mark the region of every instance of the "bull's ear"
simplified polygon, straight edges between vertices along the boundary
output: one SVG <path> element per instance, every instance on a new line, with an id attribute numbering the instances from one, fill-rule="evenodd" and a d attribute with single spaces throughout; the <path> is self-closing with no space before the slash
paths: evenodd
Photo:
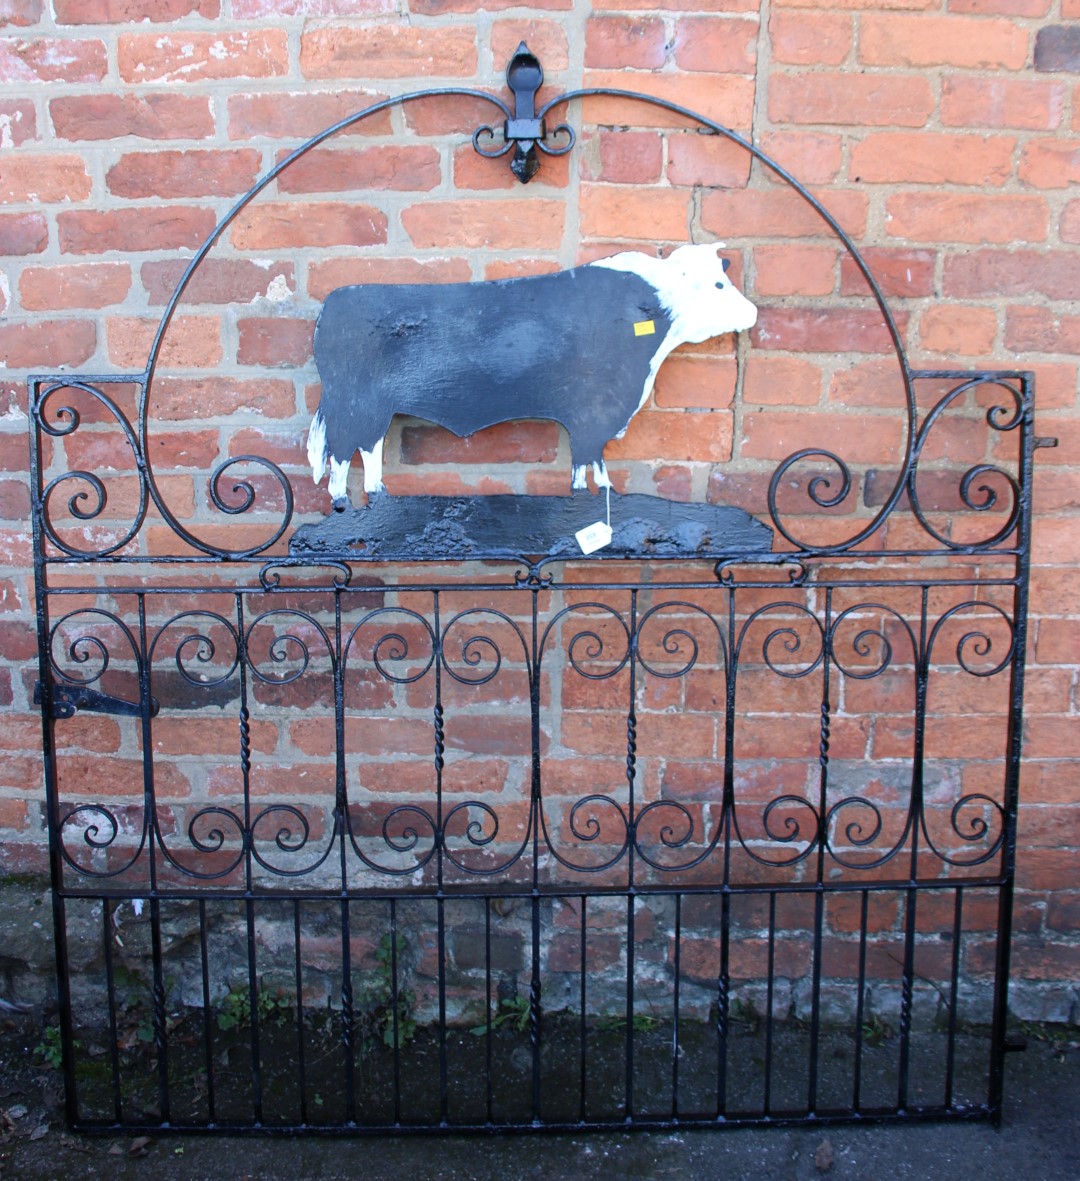
<path id="1" fill-rule="evenodd" d="M 721 258 L 722 269 L 725 274 L 727 273 L 729 269 L 731 264 L 730 259 L 726 258 Z"/>

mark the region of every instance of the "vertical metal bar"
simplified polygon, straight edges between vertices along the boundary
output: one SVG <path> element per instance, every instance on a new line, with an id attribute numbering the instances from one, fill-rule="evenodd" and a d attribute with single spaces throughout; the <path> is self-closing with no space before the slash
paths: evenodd
<path id="1" fill-rule="evenodd" d="M 447 1048 L 446 951 L 445 899 L 441 896 L 436 899 L 437 911 L 438 973 L 438 999 L 439 1017 L 438 1040 L 439 1066 L 439 1118 L 441 1127 L 448 1124 L 448 1073 Z"/>
<path id="2" fill-rule="evenodd" d="M 305 1042 L 305 1025 L 302 941 L 301 899 L 293 899 L 294 963 L 294 988 L 296 1001 L 297 1069 L 300 1102 L 299 1107 L 300 1121 L 302 1125 L 308 1125 L 307 1082 Z"/>
<path id="3" fill-rule="evenodd" d="M 492 1003 L 491 940 L 491 897 L 484 897 L 485 915 L 485 1078 L 486 1120 L 488 1124 L 493 1123 L 493 1078 Z"/>
<path id="4" fill-rule="evenodd" d="M 204 1054 L 207 1086 L 208 1121 L 212 1125 L 216 1120 L 216 1089 L 213 1050 L 212 1023 L 212 1003 L 208 947 L 208 935 L 206 909 L 206 899 L 199 898 L 199 930 L 200 960 L 202 983 L 203 1031 Z"/>
<path id="5" fill-rule="evenodd" d="M 434 763 L 436 775 L 436 830 L 435 835 L 437 904 L 438 998 L 439 1022 L 438 1033 L 440 1123 L 445 1126 L 448 1122 L 449 1103 L 448 1099 L 449 1089 L 447 1047 L 446 946 L 444 882 L 443 778 L 445 745 L 444 722 L 444 708 L 442 698 L 442 661 L 443 657 L 440 595 L 437 589 L 432 594 L 434 662 L 435 676 L 434 735 Z"/>
<path id="6" fill-rule="evenodd" d="M 239 725 L 244 821 L 244 850 L 245 912 L 248 965 L 248 984 L 250 1000 L 250 1024 L 252 1109 L 255 1125 L 262 1125 L 263 1115 L 259 998 L 260 990 L 257 969 L 257 954 L 255 900 L 252 896 L 253 882 L 253 842 L 250 780 L 251 766 L 250 721 L 247 676 L 247 653 L 243 596 L 239 592 L 235 596 L 240 694 Z"/>
<path id="7" fill-rule="evenodd" d="M 540 903 L 539 884 L 539 834 L 542 803 L 541 754 L 538 588 L 532 589 L 531 620 L 531 638 L 532 650 L 530 698 L 531 774 L 530 805 L 530 823 L 532 835 L 531 902 L 531 962 L 529 1004 L 529 1030 L 531 1054 L 531 1116 L 533 1124 L 539 1124 L 541 1117 L 541 1079 L 542 1001 Z"/>
<path id="8" fill-rule="evenodd" d="M 158 832 L 153 757 L 154 748 L 151 724 L 150 672 L 148 658 L 146 596 L 140 592 L 137 597 L 140 656 L 140 701 L 142 729 L 144 784 L 144 812 L 148 832 L 151 941 L 152 967 L 152 1006 L 155 1048 L 157 1063 L 160 1120 L 162 1124 L 170 1122 L 167 1034 L 164 975 L 161 936 L 161 906 L 158 890 L 156 845 Z"/>
<path id="9" fill-rule="evenodd" d="M 114 1121 L 118 1124 L 122 1122 L 122 1102 L 120 1086 L 120 1069 L 118 1039 L 119 1033 L 118 1028 L 112 943 L 113 939 L 112 925 L 113 913 L 112 899 L 102 898 L 102 932 L 107 998 L 111 1076 L 113 1101 Z"/>
<path id="10" fill-rule="evenodd" d="M 998 941 L 995 971 L 994 1006 L 992 1021 L 988 1102 L 996 1127 L 1001 1123 L 1008 1012 L 1008 994 L 1016 852 L 1019 782 L 1023 735 L 1023 697 L 1026 661 L 1031 544 L 1033 457 L 1036 444 L 1034 417 L 1035 374 L 1026 372 L 1020 376 L 1023 410 L 1021 427 L 1020 458 L 1021 475 L 1016 537 L 1018 551 L 1015 566 L 1016 580 L 1013 601 L 1013 641 L 1010 677 L 1010 707 L 1007 734 L 1006 772 L 1003 805 L 1004 829 L 1001 856 L 1002 884 L 999 895 L 998 918 Z"/>
<path id="11" fill-rule="evenodd" d="M 31 521 L 33 545 L 35 603 L 38 646 L 38 680 L 40 684 L 41 722 L 43 769 L 49 842 L 49 857 L 56 970 L 56 983 L 61 1039 L 66 1121 L 71 1127 L 79 1123 L 74 1066 L 74 1035 L 72 1018 L 64 875 L 56 741 L 52 702 L 52 672 L 49 647 L 50 631 L 48 580 L 45 553 L 43 486 L 40 445 L 41 433 L 39 412 L 40 384 L 32 379 L 28 381 L 28 414 L 31 424 L 30 471 Z"/>
<path id="12" fill-rule="evenodd" d="M 717 1020 L 716 1024 L 718 1049 L 717 1067 L 716 1120 L 723 1120 L 727 1113 L 727 1082 L 728 1066 L 727 1057 L 729 1026 L 730 981 L 729 970 L 731 903 L 730 888 L 725 884 L 721 893 L 721 913 L 720 936 L 721 945 L 720 964 L 717 983 Z"/>
<path id="13" fill-rule="evenodd" d="M 765 1051 L 764 1076 L 763 1114 L 767 1116 L 771 1114 L 772 1106 L 772 1079 L 774 1024 L 773 1011 L 774 1006 L 775 972 L 776 900 L 776 890 L 769 892 L 766 1011 L 765 1020 Z"/>
<path id="14" fill-rule="evenodd" d="M 929 584 L 921 587 L 919 656 L 916 686 L 916 714 L 913 744 L 913 767 L 911 813 L 911 845 L 908 874 L 908 886 L 905 892 L 904 945 L 901 979 L 897 1105 L 900 1114 L 907 1110 L 910 1064 L 910 1043 L 914 981 L 914 965 L 917 912 L 920 831 L 924 818 L 924 769 L 929 662 L 928 642 Z"/>
<path id="15" fill-rule="evenodd" d="M 955 893 L 952 939 L 952 947 L 946 1066 L 943 1103 L 946 1108 L 951 1108 L 953 1104 L 953 1096 L 956 1040 L 958 1020 L 958 991 L 961 955 L 963 908 L 963 886 L 956 886 Z"/>
<path id="16" fill-rule="evenodd" d="M 672 1055 L 672 1118 L 677 1119 L 679 1115 L 679 1095 L 680 1011 L 682 912 L 682 895 L 678 892 L 675 896 L 674 944 L 673 1018 L 671 1051 Z"/>
<path id="17" fill-rule="evenodd" d="M 628 1124 L 633 1124 L 635 1111 L 634 1093 L 635 1019 L 634 1007 L 636 963 L 635 920 L 637 819 L 635 809 L 636 763 L 637 739 L 636 682 L 638 638 L 637 631 L 637 589 L 633 588 L 630 597 L 630 622 L 631 652 L 628 693 L 626 775 L 628 790 L 627 822 L 628 826 L 628 879 L 626 933 L 626 1021 L 624 1117 Z"/>
<path id="18" fill-rule="evenodd" d="M 717 1064 L 716 1119 L 721 1120 L 726 1116 L 727 1060 L 729 1021 L 729 963 L 731 859 L 733 826 L 736 803 L 734 788 L 734 768 L 737 673 L 736 650 L 736 616 L 735 587 L 729 587 L 727 593 L 727 671 L 725 691 L 725 735 L 723 797 L 721 824 L 723 828 L 723 865 L 720 891 L 721 903 L 721 954 L 717 985 Z"/>
<path id="19" fill-rule="evenodd" d="M 580 897 L 580 959 L 579 1004 L 580 1013 L 579 1040 L 579 1119 L 583 1124 L 586 1120 L 587 1102 L 587 925 L 587 895 L 583 894 Z"/>
<path id="20" fill-rule="evenodd" d="M 625 1013 L 625 1069 L 624 1120 L 629 1125 L 634 1122 L 634 1043 L 635 1031 L 634 1026 L 635 968 L 635 900 L 633 892 L 629 892 L 626 899 L 626 990 Z"/>
<path id="21" fill-rule="evenodd" d="M 822 681 L 819 740 L 819 793 L 817 811 L 816 891 L 814 901 L 814 924 L 808 1094 L 807 1109 L 809 1116 L 816 1114 L 818 1095 L 821 991 L 824 930 L 824 891 L 825 853 L 828 835 L 825 826 L 828 809 L 828 778 L 830 751 L 831 713 L 831 667 L 829 653 L 829 642 L 832 614 L 832 587 L 825 590 L 825 609 L 823 622 Z"/>
<path id="22" fill-rule="evenodd" d="M 868 926 L 868 910 L 869 890 L 864 888 L 861 892 L 857 996 L 854 1039 L 853 1097 L 852 1110 L 857 1115 L 861 1110 L 861 1083 L 866 984 L 866 969 Z"/>
<path id="23" fill-rule="evenodd" d="M 394 1118 L 395 1125 L 401 1125 L 401 1037 L 397 946 L 398 942 L 397 907 L 397 899 L 392 897 L 389 901 L 390 913 L 390 953 L 393 1050 L 393 1068 Z"/>
<path id="24" fill-rule="evenodd" d="M 343 896 L 340 900 L 340 919 L 342 954 L 342 981 L 341 1046 L 344 1058 L 346 1122 L 348 1126 L 356 1126 L 355 1062 L 354 1045 L 354 1002 L 352 982 L 350 900 Z"/>
<path id="25" fill-rule="evenodd" d="M 250 1026 L 252 1105 L 253 1118 L 256 1125 L 261 1125 L 263 1119 L 260 1041 L 260 1024 L 259 1003 L 260 991 L 257 970 L 257 960 L 255 906 L 254 898 L 246 898 L 245 903 L 246 937 L 248 969 L 248 986 L 250 1001 Z"/>

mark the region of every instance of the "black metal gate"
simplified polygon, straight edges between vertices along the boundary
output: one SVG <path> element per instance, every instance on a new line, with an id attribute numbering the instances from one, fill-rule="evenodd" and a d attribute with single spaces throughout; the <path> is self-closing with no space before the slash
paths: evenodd
<path id="1" fill-rule="evenodd" d="M 246 195 L 193 260 L 165 311 L 145 372 L 130 376 L 39 376 L 30 380 L 39 665 L 68 1119 L 78 1129 L 429 1130 L 708 1126 L 838 1119 L 999 1116 L 1001 1109 L 1029 555 L 1034 386 L 1028 373 L 911 372 L 887 307 L 853 246 L 826 211 L 796 184 L 864 273 L 895 347 L 906 434 L 899 463 L 882 472 L 815 445 L 794 452 L 771 476 L 761 514 L 734 543 L 721 538 L 590 559 L 402 543 L 376 554 L 294 533 L 291 481 L 274 461 L 232 453 L 209 477 L 206 512 L 232 514 L 241 524 L 198 526 L 171 504 L 168 479 L 157 477 L 151 393 L 164 336 L 190 278 L 237 214 L 293 161 L 329 134 L 413 95 L 379 104 L 309 142 Z M 516 111 L 495 100 L 522 180 L 549 146 L 531 75 L 515 81 Z M 744 142 L 709 120 L 681 111 L 707 131 Z M 130 475 L 112 478 L 117 452 L 128 456 Z M 759 164 L 793 180 L 747 143 Z"/>

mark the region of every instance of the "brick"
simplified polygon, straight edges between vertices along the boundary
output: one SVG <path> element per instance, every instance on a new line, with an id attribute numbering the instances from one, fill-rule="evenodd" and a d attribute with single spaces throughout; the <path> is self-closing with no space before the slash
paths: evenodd
<path id="1" fill-rule="evenodd" d="M 278 179 L 279 191 L 286 193 L 350 192 L 376 189 L 385 190 L 430 191 L 441 182 L 441 166 L 438 152 L 431 146 L 381 146 L 363 149 L 315 148 L 285 170 Z"/>
<path id="2" fill-rule="evenodd" d="M 25 268 L 19 280 L 20 301 L 24 309 L 36 311 L 59 309 L 102 308 L 123 302 L 131 286 L 131 269 L 126 263 L 88 263 L 63 266 Z"/>
<path id="3" fill-rule="evenodd" d="M 237 323 L 239 338 L 237 362 L 243 365 L 261 365 L 275 367 L 299 367 L 307 363 L 312 357 L 314 322 L 310 320 L 280 317 L 242 318 Z"/>
<path id="4" fill-rule="evenodd" d="M 793 244 L 784 246 L 759 246 L 754 252 L 754 290 L 758 295 L 771 296 L 800 295 L 822 295 L 831 293 L 836 285 L 837 251 L 831 248 Z"/>
<path id="5" fill-rule="evenodd" d="M 263 17 L 323 17 L 350 16 L 367 17 L 388 15 L 398 11 L 392 0 L 233 0 L 232 15 L 237 20 L 255 19 Z"/>
<path id="6" fill-rule="evenodd" d="M 663 22 L 660 18 L 643 17 L 639 19 L 607 16 L 590 18 L 586 24 L 585 63 L 587 67 L 656 69 L 664 64 L 666 57 L 666 34 Z"/>
<path id="7" fill-rule="evenodd" d="M 48 243 L 48 227 L 44 216 L 39 213 L 17 213 L 15 214 L 0 214 L 0 254 L 8 256 L 22 256 L 39 253 L 45 250 Z"/>
<path id="8" fill-rule="evenodd" d="M 896 459 L 900 452 L 903 431 L 902 424 L 889 416 L 849 414 L 824 417 L 808 426 L 805 414 L 780 410 L 761 410 L 744 414 L 740 453 L 743 457 L 778 460 L 803 447 L 824 448 L 842 456 L 849 463 L 878 463 Z"/>
<path id="9" fill-rule="evenodd" d="M 621 12 L 640 11 L 672 11 L 680 13 L 686 10 L 685 0 L 599 0 L 593 6 L 594 10 L 613 10 Z M 695 0 L 694 10 L 702 12 L 735 13 L 757 13 L 759 8 L 758 0 Z"/>
<path id="10" fill-rule="evenodd" d="M 683 242 L 690 238 L 691 194 L 687 191 L 671 189 L 648 189 L 632 186 L 591 185 L 582 184 L 580 196 L 580 213 L 581 229 L 583 236 L 612 240 L 627 239 L 637 241 L 660 240 Z"/>
<path id="11" fill-rule="evenodd" d="M 820 185 L 829 184 L 836 180 L 840 172 L 842 144 L 840 136 L 823 133 L 800 131 L 796 132 L 771 132 L 762 134 L 757 142 L 763 152 L 802 183 Z M 764 175 L 768 178 L 773 178 L 773 171 L 763 168 Z"/>
<path id="12" fill-rule="evenodd" d="M 663 169 L 664 141 L 659 133 L 650 131 L 601 130 L 599 133 L 584 140 L 580 159 L 583 178 L 592 181 L 605 181 L 613 183 L 652 184 L 659 180 Z"/>
<path id="13" fill-rule="evenodd" d="M 949 255 L 945 260 L 943 276 L 943 293 L 949 297 L 967 298 L 978 297 L 999 298 L 1039 294 L 1058 300 L 1075 299 L 1077 292 L 1077 260 L 1075 254 L 1066 251 L 996 250 L 987 249 L 966 254 Z"/>
<path id="14" fill-rule="evenodd" d="M 308 293 L 311 298 L 321 300 L 337 287 L 360 283 L 409 283 L 468 282 L 472 277 L 472 270 L 464 259 L 421 259 L 408 257 L 391 259 L 377 259 L 361 258 L 332 260 L 324 263 L 312 263 L 308 273 Z"/>
<path id="15" fill-rule="evenodd" d="M 836 66 L 844 62 L 850 53 L 853 41 L 853 19 L 847 14 L 816 11 L 809 13 L 774 8 L 770 16 L 768 28 L 772 61 L 781 64 L 815 66 Z"/>
<path id="16" fill-rule="evenodd" d="M 481 10 L 494 11 L 519 7 L 519 0 L 410 0 L 410 11 L 415 14 L 431 16 L 437 16 L 449 13 L 473 13 Z M 573 6 L 573 0 L 538 0 L 529 7 L 545 10 L 570 10 Z"/>
<path id="17" fill-rule="evenodd" d="M 785 240 L 797 237 L 832 236 L 832 230 L 818 212 L 795 191 L 787 188 L 708 192 L 701 200 L 701 222 L 703 227 L 723 240 L 741 237 L 777 237 Z M 847 232 L 857 237 L 864 231 L 867 214 L 867 201 L 865 193 L 837 190 L 827 196 L 828 210 Z"/>
<path id="18" fill-rule="evenodd" d="M 261 136 L 287 139 L 291 142 L 318 134 L 322 130 L 383 101 L 385 96 L 374 92 L 336 88 L 332 93 L 302 92 L 240 94 L 231 96 L 228 101 L 228 125 L 230 138 L 245 141 Z M 337 135 L 385 135 L 391 132 L 390 114 L 387 109 L 359 120 L 351 127 Z"/>
<path id="19" fill-rule="evenodd" d="M 736 142 L 720 136 L 689 134 L 678 134 L 669 136 L 667 178 L 672 185 L 744 188 L 749 180 L 752 157 L 746 149 Z"/>
<path id="20" fill-rule="evenodd" d="M 868 13 L 861 17 L 858 60 L 866 65 L 911 67 L 950 66 L 973 69 L 1022 69 L 1027 62 L 1028 38 L 1027 31 L 1011 20 L 988 18 L 975 20 L 963 17 L 892 13 Z"/>
<path id="21" fill-rule="evenodd" d="M 198 16 L 211 20 L 220 16 L 220 0 L 54 0 L 54 12 L 57 23 L 61 25 L 78 25 L 147 22 L 155 23 L 176 21 L 188 16 Z"/>
<path id="22" fill-rule="evenodd" d="M 334 25 L 306 29 L 301 38 L 300 67 L 303 77 L 310 79 L 343 78 L 472 77 L 477 71 L 476 33 L 470 28 L 457 26 L 425 27 L 382 22 L 363 26 Z"/>
<path id="23" fill-rule="evenodd" d="M 60 139 L 96 141 L 116 139 L 127 136 L 158 141 L 204 139 L 213 135 L 214 124 L 209 97 L 166 94 L 133 95 L 87 94 L 54 98 L 50 101 L 49 111 L 56 134 Z"/>
<path id="24" fill-rule="evenodd" d="M 778 124 L 817 124 L 853 126 L 890 126 L 923 127 L 934 111 L 935 99 L 928 80 L 922 77 L 885 74 L 824 73 L 792 74 L 774 73 L 770 79 L 768 103 L 769 119 Z"/>
<path id="25" fill-rule="evenodd" d="M 1080 140 L 1035 140 L 1027 142 L 1021 156 L 1019 175 L 1022 181 L 1035 187 L 1047 189 L 1063 189 L 1080 182 Z"/>
<path id="26" fill-rule="evenodd" d="M 118 37 L 117 58 L 120 77 L 125 82 L 135 84 L 151 82 L 190 82 L 283 76 L 289 71 L 287 34 L 281 28 L 267 30 L 212 33 L 188 32 L 171 34 L 157 33 L 126 33 Z"/>
<path id="27" fill-rule="evenodd" d="M 659 370 L 652 400 L 657 407 L 668 409 L 726 409 L 733 404 L 737 374 L 735 358 L 731 356 L 705 357 L 686 355 L 680 352 L 669 358 Z"/>
<path id="28" fill-rule="evenodd" d="M 0 359 L 7 368 L 54 368 L 61 365 L 78 365 L 88 360 L 95 352 L 97 340 L 94 323 L 83 320 L 36 320 L 30 323 L 10 323 L 0 326 Z"/>
<path id="29" fill-rule="evenodd" d="M 1060 228 L 1060 233 L 1063 241 L 1070 243 L 1080 243 L 1080 200 L 1075 200 L 1068 203 L 1065 207 L 1061 217 Z"/>
<path id="30" fill-rule="evenodd" d="M 755 404 L 816 405 L 821 400 L 822 372 L 819 366 L 810 360 L 750 352 L 746 358 L 743 381 L 742 401 L 747 408 Z"/>
<path id="31" fill-rule="evenodd" d="M 260 250 L 297 246 L 370 245 L 387 241 L 387 219 L 385 214 L 372 207 L 361 204 L 340 202 L 294 203 L 281 202 L 270 205 L 254 204 L 242 211 L 231 228 L 232 245 L 241 250 Z"/>
<path id="32" fill-rule="evenodd" d="M 164 150 L 125 153 L 106 173 L 106 189 L 115 196 L 134 199 L 159 196 L 169 198 L 239 195 L 251 187 L 257 178 L 261 162 L 260 153 L 250 149 L 229 151 L 178 151 Z"/>
<path id="33" fill-rule="evenodd" d="M 714 73 L 753 73 L 756 66 L 759 25 L 757 20 L 708 17 L 686 17 L 677 21 L 674 47 L 676 64 L 681 69 Z"/>
<path id="34" fill-rule="evenodd" d="M 753 118 L 754 83 L 752 78 L 733 74 L 689 72 L 651 72 L 634 75 L 633 84 L 635 90 L 672 103 L 704 116 L 720 125 L 737 129 L 750 127 Z M 675 127 L 696 126 L 696 122 L 654 105 L 633 100 L 610 97 L 594 97 L 583 100 L 583 121 L 609 126 L 654 127 Z M 616 71 L 587 70 L 584 81 L 586 87 L 627 89 L 626 75 Z"/>
<path id="35" fill-rule="evenodd" d="M 158 363 L 168 367 L 188 367 L 205 368 L 217 366 L 222 360 L 221 323 L 217 317 L 201 316 L 174 316 L 164 337 Z M 139 369 L 144 367 L 160 320 L 131 317 L 111 317 L 106 324 L 109 360 L 120 368 Z"/>
<path id="36" fill-rule="evenodd" d="M 911 183 L 1001 186 L 1010 178 L 1016 141 L 1013 137 L 993 136 L 915 134 L 883 132 L 871 135 L 853 147 L 849 169 L 853 180 L 876 183 Z"/>
<path id="37" fill-rule="evenodd" d="M 1016 241 L 1043 241 L 1047 235 L 1049 212 L 1044 199 L 1038 196 L 911 192 L 892 195 L 886 202 L 886 230 L 891 236 L 908 238 L 916 241 L 969 243 L 977 245 L 1006 243 Z"/>
<path id="38" fill-rule="evenodd" d="M 101 211 L 63 211 L 56 216 L 61 253 L 74 254 L 99 254 L 112 250 L 128 253 L 153 250 L 196 249 L 210 235 L 217 220 L 212 209 L 170 205 L 165 207 L 120 209 Z"/>
<path id="39" fill-rule="evenodd" d="M 453 166 L 453 184 L 458 190 L 516 190 L 520 188 L 520 183 L 507 166 L 506 159 L 489 159 L 478 154 L 470 142 L 459 145 L 454 151 Z M 570 169 L 570 155 L 544 159 L 541 172 L 531 183 L 531 193 L 551 186 L 565 188 L 569 185 Z"/>
<path id="40" fill-rule="evenodd" d="M 91 193 L 91 179 L 86 170 L 85 162 L 79 156 L 31 154 L 22 154 L 15 156 L 8 156 L 0 176 L 0 202 L 20 204 L 34 202 L 53 204 L 85 200 Z"/>
<path id="41" fill-rule="evenodd" d="M 0 0 L 0 25 L 20 26 L 24 27 L 36 24 L 41 19 L 43 7 L 43 0 Z"/>
<path id="42" fill-rule="evenodd" d="M 92 83 L 103 80 L 107 70 L 107 56 L 104 41 L 90 38 L 75 40 L 44 37 L 37 37 L 32 40 L 13 38 L 0 38 L 0 83 Z"/>
<path id="43" fill-rule="evenodd" d="M 518 258 L 512 259 L 495 260 L 484 265 L 484 278 L 494 280 L 526 277 L 539 274 L 556 273 L 562 269 L 557 259 Z"/>
<path id="44" fill-rule="evenodd" d="M 948 11 L 952 13 L 964 13 L 974 15 L 998 15 L 1033 19 L 1047 16 L 1053 0 L 948 0 Z"/>
<path id="45" fill-rule="evenodd" d="M 551 76 L 566 70 L 570 67 L 570 52 L 567 31 L 562 24 L 552 20 L 531 19 L 501 19 L 493 23 L 490 36 L 490 51 L 496 70 L 500 70 L 511 59 L 520 43 L 524 40 L 529 48 L 543 63 L 545 69 Z"/>
<path id="46" fill-rule="evenodd" d="M 717 411 L 703 414 L 647 409 L 633 418 L 623 438 L 611 441 L 604 450 L 607 460 L 654 460 L 659 456 L 671 461 L 725 462 L 731 458 L 732 418 L 729 412 Z"/>
<path id="47" fill-rule="evenodd" d="M 869 9 L 879 11 L 883 9 L 892 10 L 922 10 L 939 7 L 937 0 L 780 0 L 778 7 L 804 9 L 840 9 L 856 11 Z"/>
<path id="48" fill-rule="evenodd" d="M 242 259 L 216 259 L 211 257 L 203 260 L 196 269 L 182 296 L 184 304 L 211 304 L 250 303 L 257 299 L 285 297 L 292 298 L 296 291 L 295 269 L 292 263 L 264 262 Z M 140 269 L 140 277 L 150 306 L 161 306 L 170 298 L 188 265 L 187 259 L 145 262 Z"/>
<path id="49" fill-rule="evenodd" d="M 1065 90 L 1061 84 L 1041 80 L 985 78 L 954 76 L 942 80 L 941 119 L 946 126 L 965 127 L 1009 128 L 1023 130 L 1052 130 L 1060 125 L 1065 99 Z"/>
<path id="50" fill-rule="evenodd" d="M 429 202 L 404 209 L 401 215 L 404 227 L 414 245 L 420 248 L 463 247 L 492 249 L 530 249 L 540 242 L 556 242 L 561 240 L 566 210 L 562 201 L 526 197 L 517 199 L 468 199 L 452 202 Z"/>
<path id="51" fill-rule="evenodd" d="M 893 344 L 882 316 L 877 311 L 834 308 L 767 307 L 760 309 L 756 327 L 751 330 L 751 340 L 756 347 L 780 351 L 822 353 L 862 352 L 887 352 L 892 350 Z M 903 316 L 898 318 L 898 326 L 903 336 Z"/>
<path id="52" fill-rule="evenodd" d="M 1071 666 L 1080 652 L 1080 620 L 1070 619 L 1044 619 L 1039 621 L 1035 651 L 1037 661 L 1041 664 L 1055 664 Z"/>
<path id="53" fill-rule="evenodd" d="M 934 294 L 936 252 L 931 250 L 870 247 L 860 253 L 868 267 L 885 297 L 909 297 L 928 296 Z M 841 295 L 863 295 L 868 293 L 869 286 L 850 254 L 841 255 Z"/>
<path id="54" fill-rule="evenodd" d="M 1057 315 L 1052 310 L 1041 307 L 1009 307 L 1007 311 L 1005 341 L 1006 347 L 1016 352 L 1059 353 L 1070 354 L 1080 352 L 1080 315 Z"/>
<path id="55" fill-rule="evenodd" d="M 516 462 L 531 463 L 552 463 L 557 457 L 559 434 L 557 425 L 552 422 L 519 421 L 495 425 L 466 438 L 459 438 L 441 428 L 424 425 L 403 427 L 401 435 L 401 459 L 403 463 L 428 465 L 439 464 L 504 463 Z"/>
<path id="56" fill-rule="evenodd" d="M 231 415 L 241 411 L 254 412 L 270 418 L 289 418 L 295 413 L 295 394 L 291 381 L 226 377 L 181 378 L 162 376 L 154 381 L 150 401 L 152 415 L 163 420 L 187 422 Z"/>
<path id="57" fill-rule="evenodd" d="M 961 356 L 989 355 L 993 348 L 997 329 L 997 315 L 993 309 L 952 304 L 932 306 L 925 310 L 920 321 L 920 346 L 930 352 Z"/>
<path id="58" fill-rule="evenodd" d="M 22 100 L 0 101 L 0 149 L 5 150 L 20 146 L 37 138 L 36 112 L 32 103 Z"/>
<path id="59" fill-rule="evenodd" d="M 1036 33 L 1034 52 L 1034 67 L 1037 72 L 1065 72 L 1080 73 L 1080 25 L 1055 25 L 1042 26 Z"/>
<path id="60" fill-rule="evenodd" d="M 169 431 L 155 430 L 149 440 L 147 452 L 157 472 L 179 467 L 208 471 L 219 459 L 219 443 L 217 430 L 187 431 Z M 67 460 L 74 468 L 97 471 L 108 470 L 126 471 L 132 468 L 132 453 L 126 441 L 114 432 L 105 433 L 82 431 L 69 436 L 65 441 Z"/>

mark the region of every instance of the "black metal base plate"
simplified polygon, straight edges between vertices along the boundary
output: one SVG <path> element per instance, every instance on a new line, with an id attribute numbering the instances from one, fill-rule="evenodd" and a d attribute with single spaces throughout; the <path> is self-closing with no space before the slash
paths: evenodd
<path id="1" fill-rule="evenodd" d="M 290 542 L 291 556 L 383 560 L 482 559 L 487 558 L 572 559 L 584 556 L 574 534 L 606 516 L 606 498 L 583 491 L 568 497 L 498 495 L 466 497 L 392 496 L 384 493 L 374 496 L 366 507 L 333 512 L 320 523 L 298 527 Z M 771 552 L 774 532 L 741 509 L 722 505 L 680 503 L 645 495 L 611 495 L 612 542 L 592 555 L 598 558 L 636 558 L 677 557 L 720 559 L 735 555 Z"/>

